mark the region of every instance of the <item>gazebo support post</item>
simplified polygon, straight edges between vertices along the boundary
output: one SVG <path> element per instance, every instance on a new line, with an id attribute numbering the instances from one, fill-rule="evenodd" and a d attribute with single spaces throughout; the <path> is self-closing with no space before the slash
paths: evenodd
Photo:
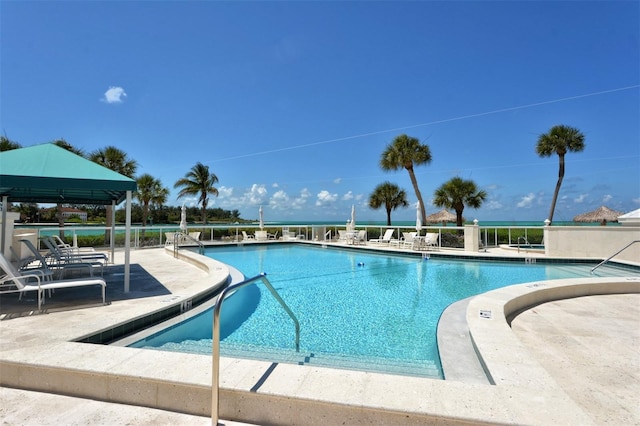
<path id="1" fill-rule="evenodd" d="M 132 195 L 132 191 L 128 190 L 126 192 L 126 211 L 125 234 L 125 256 L 124 279 L 124 292 L 127 293 L 130 291 L 130 245 L 131 223 L 131 213 Z"/>
<path id="2" fill-rule="evenodd" d="M 111 224 L 109 243 L 110 243 L 111 259 L 112 263 L 114 262 L 115 256 L 114 258 L 115 250 L 115 217 L 116 205 L 115 200 L 112 200 L 111 209 Z"/>
<path id="3" fill-rule="evenodd" d="M 8 195 L 7 197 L 6 195 L 2 197 L 2 215 L 1 213 L 2 221 L 2 227 L 1 232 L 2 230 L 0 245 L 0 252 L 3 252 L 5 248 L 5 242 L 7 237 L 6 234 L 6 230 L 8 202 Z"/>

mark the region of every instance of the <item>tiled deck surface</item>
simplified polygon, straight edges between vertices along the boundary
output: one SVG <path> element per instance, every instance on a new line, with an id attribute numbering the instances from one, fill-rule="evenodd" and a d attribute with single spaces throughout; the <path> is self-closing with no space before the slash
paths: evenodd
<path id="1" fill-rule="evenodd" d="M 261 424 L 410 424 L 443 423 L 597 424 L 608 421 L 614 424 L 640 424 L 638 396 L 640 389 L 640 295 L 594 296 L 541 304 L 515 317 L 512 329 L 498 317 L 479 320 L 473 309 L 491 305 L 496 313 L 506 291 L 496 296 L 472 301 L 467 310 L 468 321 L 479 351 L 490 369 L 495 386 L 469 380 L 436 380 L 225 358 L 221 359 L 221 417 Z M 131 293 L 122 293 L 120 269 L 109 273 L 108 306 L 86 306 L 75 310 L 78 300 L 54 304 L 65 296 L 59 293 L 47 305 L 48 313 L 28 316 L 33 300 L 17 303 L 3 295 L 0 310 L 0 383 L 11 386 L 0 389 L 0 414 L 5 424 L 209 424 L 211 358 L 197 355 L 168 353 L 70 342 L 78 338 L 190 298 L 223 280 L 226 272 L 218 263 L 206 261 L 209 272 L 176 258 L 161 248 L 131 252 L 132 272 Z M 640 279 L 619 280 L 622 287 L 640 292 Z M 94 305 L 98 300 L 98 289 L 87 289 L 86 300 Z M 48 391 L 87 397 L 82 399 L 12 388 Z M 177 404 L 186 414 L 167 409 L 145 408 L 134 404 L 167 408 Z M 505 299 L 535 290 L 519 286 Z M 515 255 L 497 250 L 479 256 Z M 116 263 L 122 263 L 123 253 L 116 253 Z M 125 405 L 102 401 L 132 401 Z M 579 282 L 572 283 L 584 288 L 586 279 Z M 594 285 L 607 284 L 602 278 Z"/>

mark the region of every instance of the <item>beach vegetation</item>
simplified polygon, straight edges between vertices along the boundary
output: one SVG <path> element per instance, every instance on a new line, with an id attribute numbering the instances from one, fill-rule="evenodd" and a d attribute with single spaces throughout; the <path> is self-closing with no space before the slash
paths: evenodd
<path id="1" fill-rule="evenodd" d="M 199 162 L 198 161 L 184 177 L 175 182 L 174 188 L 181 188 L 176 198 L 181 198 L 185 196 L 198 196 L 198 204 L 201 206 L 202 220 L 203 225 L 207 223 L 207 207 L 210 194 L 218 197 L 218 190 L 215 186 L 218 181 L 218 177 L 213 173 L 209 171 L 209 167 Z"/>
<path id="2" fill-rule="evenodd" d="M 442 207 L 455 210 L 456 214 L 456 226 L 463 226 L 463 211 L 466 206 L 476 209 L 480 207 L 488 195 L 485 190 L 478 190 L 477 185 L 471 180 L 466 180 L 459 177 L 454 177 L 440 186 L 434 193 L 434 197 L 433 204 L 438 207 Z"/>
<path id="3" fill-rule="evenodd" d="M 169 189 L 163 186 L 161 181 L 148 174 L 143 174 L 136 179 L 137 189 L 134 193 L 134 197 L 138 199 L 142 206 L 142 225 L 146 226 L 149 215 L 150 206 L 161 207 L 166 201 L 169 193 Z"/>
<path id="4" fill-rule="evenodd" d="M 21 148 L 20 144 L 11 140 L 4 136 L 0 136 L 0 152 L 12 150 Z"/>
<path id="5" fill-rule="evenodd" d="M 387 226 L 391 226 L 391 211 L 401 207 L 407 207 L 409 204 L 406 195 L 406 191 L 395 184 L 387 181 L 377 186 L 370 195 L 368 205 L 373 209 L 378 209 L 384 206 L 387 214 Z"/>

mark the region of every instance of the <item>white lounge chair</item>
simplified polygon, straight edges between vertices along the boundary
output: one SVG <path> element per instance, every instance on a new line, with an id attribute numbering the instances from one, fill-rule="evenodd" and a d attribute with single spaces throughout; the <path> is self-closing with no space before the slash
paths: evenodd
<path id="1" fill-rule="evenodd" d="M 437 233 L 427 233 L 425 237 L 424 243 L 426 249 L 433 248 L 437 248 L 439 247 L 438 242 L 439 234 Z"/>
<path id="2" fill-rule="evenodd" d="M 403 232 L 403 239 L 402 244 L 403 248 L 413 248 L 414 246 L 414 240 L 417 234 L 416 232 Z"/>
<path id="3" fill-rule="evenodd" d="M 54 268 L 59 274 L 59 278 L 61 278 L 66 270 L 74 270 L 83 269 L 87 270 L 89 276 L 93 276 L 93 267 L 98 266 L 102 267 L 102 263 L 97 262 L 91 263 L 74 262 L 68 263 L 63 263 L 57 262 L 50 264 L 35 247 L 30 240 L 23 239 L 19 241 L 26 246 L 33 255 L 33 261 L 29 264 L 20 269 L 24 271 L 30 271 L 34 269 L 42 270 L 44 271 L 53 273 Z"/>
<path id="4" fill-rule="evenodd" d="M 52 258 L 55 265 L 61 265 L 73 263 L 90 263 L 94 266 L 100 266 L 102 275 L 106 263 L 108 262 L 108 258 L 106 254 L 100 252 L 76 253 L 60 249 L 56 246 L 47 238 L 43 238 L 42 240 L 49 250 L 47 257 Z"/>
<path id="5" fill-rule="evenodd" d="M 393 238 L 394 229 L 387 229 L 384 234 L 381 238 L 371 239 L 368 241 L 374 243 L 386 244 L 390 244 Z"/>
<path id="6" fill-rule="evenodd" d="M 68 250 L 72 252 L 95 252 L 95 248 L 91 247 L 82 247 L 72 246 L 64 242 L 59 236 L 54 234 L 48 238 L 52 243 L 56 245 L 59 249 L 64 250 Z"/>
<path id="7" fill-rule="evenodd" d="M 251 240 L 255 240 L 255 235 L 248 235 L 246 231 L 242 231 L 243 239 L 243 241 Z"/>
<path id="8" fill-rule="evenodd" d="M 190 233 L 188 235 L 193 239 L 197 241 L 201 240 L 200 239 L 201 233 L 202 232 L 196 231 L 192 232 L 188 232 Z"/>
<path id="9" fill-rule="evenodd" d="M 47 290 L 97 285 L 101 286 L 103 304 L 106 304 L 106 283 L 103 279 L 97 278 L 57 280 L 44 281 L 40 274 L 34 273 L 27 273 L 23 274 L 16 270 L 10 262 L 0 253 L 0 268 L 6 274 L 0 280 L 0 294 L 11 293 L 19 293 L 19 299 L 21 299 L 23 293 L 30 291 L 37 291 L 38 310 L 40 311 L 44 302 L 45 292 Z"/>
<path id="10" fill-rule="evenodd" d="M 358 231 L 354 231 L 356 232 L 353 243 L 356 244 L 362 244 L 362 245 L 366 244 L 366 230 L 360 230 Z"/>
<path id="11" fill-rule="evenodd" d="M 267 235 L 267 231 L 256 231 L 255 234 L 255 240 L 260 241 L 265 241 L 268 239 Z"/>

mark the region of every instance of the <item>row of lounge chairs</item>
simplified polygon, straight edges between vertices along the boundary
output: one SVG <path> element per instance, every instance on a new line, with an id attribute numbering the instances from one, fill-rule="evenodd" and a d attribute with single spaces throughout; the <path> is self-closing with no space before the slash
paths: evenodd
<path id="1" fill-rule="evenodd" d="M 40 240 L 50 250 L 44 255 L 36 248 L 30 240 L 23 239 L 19 242 L 25 245 L 31 254 L 23 259 L 17 258 L 15 264 L 11 263 L 5 256 L 0 253 L 0 294 L 11 293 L 18 293 L 20 301 L 24 292 L 37 292 L 38 311 L 42 309 L 47 291 L 50 297 L 52 292 L 56 289 L 89 286 L 101 286 L 103 304 L 106 304 L 106 281 L 102 278 L 93 277 L 94 268 L 99 268 L 103 275 L 104 266 L 108 263 L 108 255 L 91 249 L 82 249 L 65 244 L 61 239 L 53 237 L 44 237 Z M 69 279 L 64 277 L 65 272 L 70 270 L 77 271 L 86 271 L 87 277 Z"/>
<path id="2" fill-rule="evenodd" d="M 439 235 L 438 233 L 428 233 L 424 236 L 420 236 L 417 232 L 403 232 L 403 237 L 400 239 L 393 239 L 394 229 L 387 229 L 382 237 L 369 240 L 369 242 L 384 245 L 395 246 L 401 248 L 408 248 L 418 250 L 425 250 L 439 247 L 438 241 Z"/>

